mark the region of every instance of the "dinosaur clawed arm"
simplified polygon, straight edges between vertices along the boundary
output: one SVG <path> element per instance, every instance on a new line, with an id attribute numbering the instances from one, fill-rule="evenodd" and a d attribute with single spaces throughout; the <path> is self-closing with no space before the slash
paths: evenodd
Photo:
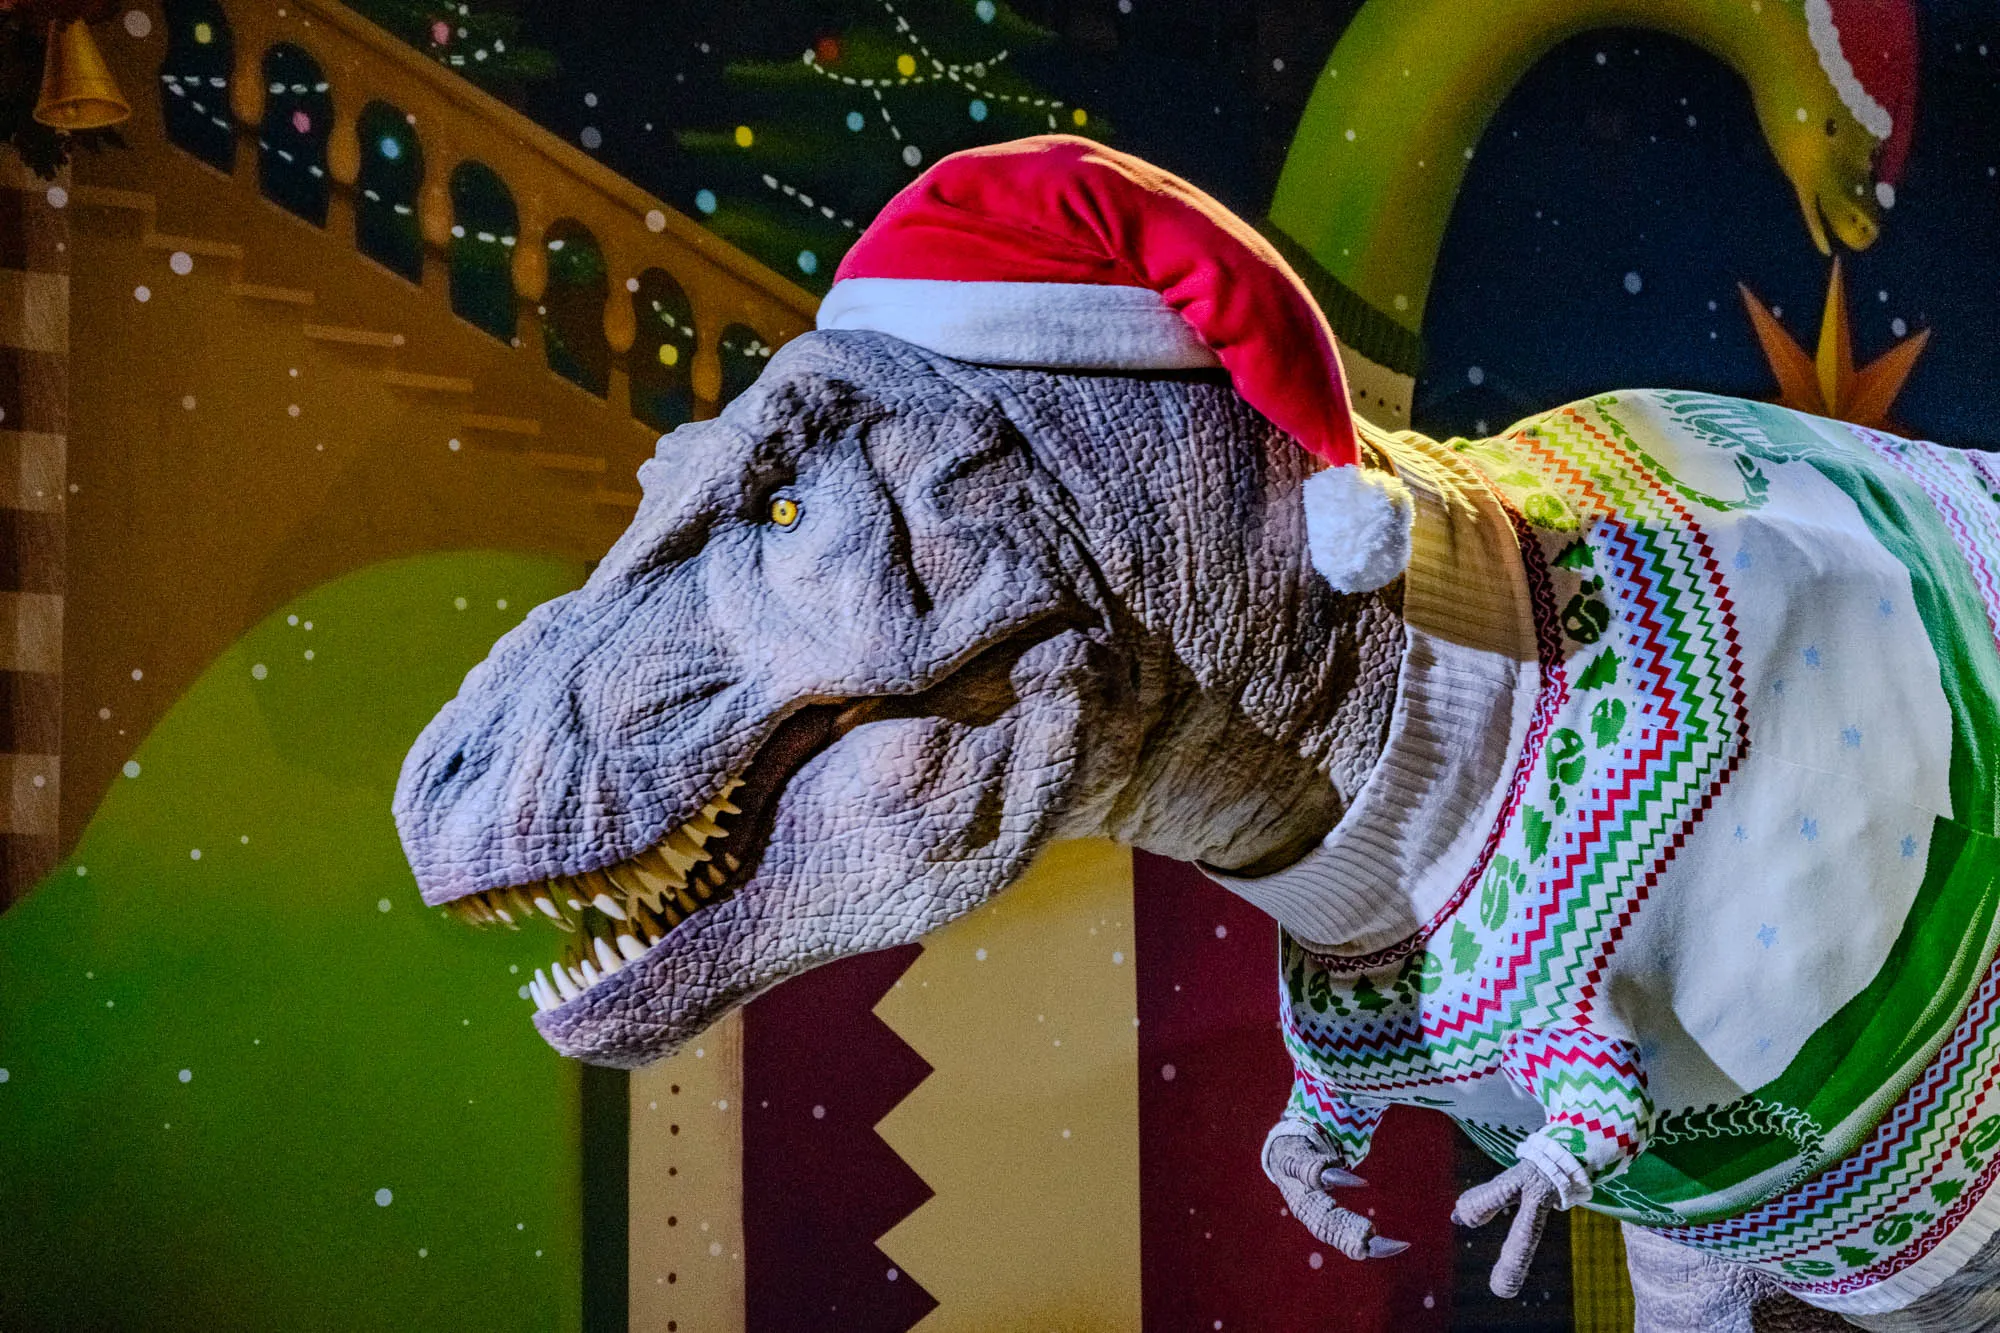
<path id="1" fill-rule="evenodd" d="M 1453 1220 L 1460 1225 L 1479 1227 L 1511 1205 L 1516 1213 L 1489 1282 L 1494 1293 L 1508 1299 L 1520 1292 L 1551 1208 L 1568 1209 L 1591 1199 L 1596 1181 L 1625 1169 L 1648 1145 L 1654 1113 L 1640 1051 L 1630 1042 L 1575 1024 L 1511 1032 L 1505 1040 L 1502 1066 L 1508 1079 L 1541 1104 L 1546 1122 L 1516 1145 L 1517 1164 L 1492 1180 L 1464 1192 L 1454 1209 Z"/>
<path id="2" fill-rule="evenodd" d="M 1382 1259 L 1406 1251 L 1409 1243 L 1380 1236 L 1369 1219 L 1336 1203 L 1334 1189 L 1364 1186 L 1367 1182 L 1344 1167 L 1340 1151 L 1301 1121 L 1282 1120 L 1266 1141 L 1263 1168 L 1282 1194 L 1290 1211 L 1315 1237 L 1352 1260 Z"/>
<path id="3" fill-rule="evenodd" d="M 1510 1299 L 1518 1295 L 1524 1284 L 1550 1212 L 1558 1202 L 1557 1189 L 1537 1165 L 1523 1161 L 1493 1179 L 1467 1190 L 1457 1201 L 1451 1217 L 1456 1224 L 1472 1227 L 1482 1226 L 1510 1206 L 1516 1209 L 1499 1257 L 1490 1273 L 1489 1285 L 1495 1295 Z"/>

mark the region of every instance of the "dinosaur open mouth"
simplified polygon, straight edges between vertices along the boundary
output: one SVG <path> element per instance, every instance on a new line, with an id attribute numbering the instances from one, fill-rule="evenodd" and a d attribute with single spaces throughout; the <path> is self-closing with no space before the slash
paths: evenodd
<path id="1" fill-rule="evenodd" d="M 741 773 L 725 781 L 698 813 L 640 852 L 601 868 L 521 885 L 473 893 L 443 905 L 471 925 L 519 927 L 539 920 L 570 936 L 561 958 L 532 977 L 528 988 L 539 1010 L 555 1009 L 638 960 L 694 915 L 731 899 L 754 874 L 768 844 L 780 793 L 806 762 L 851 731 L 871 721 L 919 717 L 974 726 L 990 724 L 1017 701 L 1010 674 L 1020 655 L 1072 623 L 1061 615 L 1038 616 L 972 656 L 919 693 L 804 704 L 782 719 Z"/>
<path id="2" fill-rule="evenodd" d="M 468 924 L 519 929 L 524 922 L 541 921 L 571 937 L 559 958 L 531 978 L 528 990 L 540 1011 L 568 1002 L 641 957 L 694 914 L 732 898 L 754 870 L 768 835 L 777 795 L 798 767 L 866 713 L 865 705 L 811 705 L 784 719 L 744 773 L 726 781 L 700 812 L 639 853 L 605 867 L 528 884 L 474 893 L 445 904 L 446 909 Z"/>

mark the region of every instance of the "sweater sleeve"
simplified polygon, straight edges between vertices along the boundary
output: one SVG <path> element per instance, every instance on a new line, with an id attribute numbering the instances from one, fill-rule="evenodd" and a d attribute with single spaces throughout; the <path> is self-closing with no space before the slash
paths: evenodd
<path id="1" fill-rule="evenodd" d="M 1503 1067 L 1507 1077 L 1541 1104 L 1546 1120 L 1516 1151 L 1520 1160 L 1532 1162 L 1555 1184 L 1564 1209 L 1590 1199 L 1594 1182 L 1624 1169 L 1646 1149 L 1655 1115 L 1639 1050 L 1634 1044 L 1577 1025 L 1510 1032 L 1505 1041 Z"/>
<path id="2" fill-rule="evenodd" d="M 1382 1105 L 1356 1106 L 1330 1084 L 1295 1066 L 1293 1087 L 1286 1108 L 1284 1119 L 1306 1124 L 1339 1148 L 1346 1166 L 1356 1165 L 1368 1154 L 1375 1131 L 1386 1109 Z"/>

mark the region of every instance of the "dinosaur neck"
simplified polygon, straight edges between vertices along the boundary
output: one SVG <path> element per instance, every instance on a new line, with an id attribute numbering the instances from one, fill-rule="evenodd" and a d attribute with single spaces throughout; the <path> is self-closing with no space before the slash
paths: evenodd
<path id="1" fill-rule="evenodd" d="M 1119 689 L 1089 736 L 1099 777 L 1070 831 L 1104 836 L 1165 855 L 1258 874 L 1296 861 L 1330 830 L 1374 766 L 1393 707 L 1403 639 L 1394 595 L 1343 597 L 1332 592 L 1309 567 L 1299 492 L 1310 460 L 1224 386 L 1194 381 L 1065 377 L 1060 418 L 1032 431 L 1063 491 L 1080 546 L 1073 575 L 1106 604 Z M 1091 427 L 1106 420 L 1129 423 L 1116 432 Z"/>
<path id="2" fill-rule="evenodd" d="M 1661 31 L 1704 47 L 1748 80 L 1768 133 L 1779 103 L 1817 106 L 1824 97 L 1804 95 L 1805 80 L 1822 82 L 1799 0 L 1485 0 L 1474 16 L 1457 0 L 1371 0 L 1349 25 L 1320 75 L 1293 139 L 1270 209 L 1270 222 L 1353 294 L 1408 332 L 1420 329 L 1434 266 L 1466 167 L 1493 114 L 1513 87 L 1544 54 L 1569 37 L 1600 28 L 1633 27 Z"/>

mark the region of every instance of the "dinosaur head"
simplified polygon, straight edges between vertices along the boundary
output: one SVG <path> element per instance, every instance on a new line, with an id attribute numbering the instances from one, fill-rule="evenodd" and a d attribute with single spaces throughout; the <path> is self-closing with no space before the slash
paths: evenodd
<path id="1" fill-rule="evenodd" d="M 1809 234 L 1822 254 L 1832 254 L 1830 236 L 1854 251 L 1868 248 L 1880 234 L 1883 211 L 1895 204 L 1895 187 L 1910 146 L 1915 118 L 1917 40 L 1913 6 L 1903 0 L 1807 0 L 1799 12 L 1788 5 L 1770 5 L 1766 23 L 1804 26 L 1802 40 L 1760 42 L 1753 60 L 1759 76 L 1750 79 L 1761 129 L 1795 191 Z"/>
<path id="2" fill-rule="evenodd" d="M 787 976 L 833 958 L 911 941 L 980 904 L 1013 881 L 1045 841 L 1061 833 L 1091 759 L 1083 728 L 1100 710 L 1089 625 L 1102 619 L 1068 571 L 1077 567 L 1030 450 L 978 383 L 979 372 L 876 334 L 807 334 L 773 356 L 762 378 L 718 418 L 674 431 L 639 472 L 645 496 L 633 523 L 580 590 L 536 609 L 498 644 L 416 742 L 399 781 L 394 814 L 425 900 L 473 920 L 566 931 L 566 965 L 537 975 L 538 1027 L 561 1052 L 627 1067 L 667 1054 L 733 1006 Z"/>
<path id="3" fill-rule="evenodd" d="M 1830 94 L 1820 105 L 1786 109 L 1775 125 L 1768 116 L 1764 128 L 1784 173 L 1794 188 L 1808 233 L 1822 254 L 1832 254 L 1831 239 L 1854 251 L 1870 247 L 1880 234 L 1884 201 L 1893 201 L 1893 186 L 1877 178 L 1875 164 L 1879 142 Z M 1808 119 L 1797 119 L 1802 110 Z"/>

